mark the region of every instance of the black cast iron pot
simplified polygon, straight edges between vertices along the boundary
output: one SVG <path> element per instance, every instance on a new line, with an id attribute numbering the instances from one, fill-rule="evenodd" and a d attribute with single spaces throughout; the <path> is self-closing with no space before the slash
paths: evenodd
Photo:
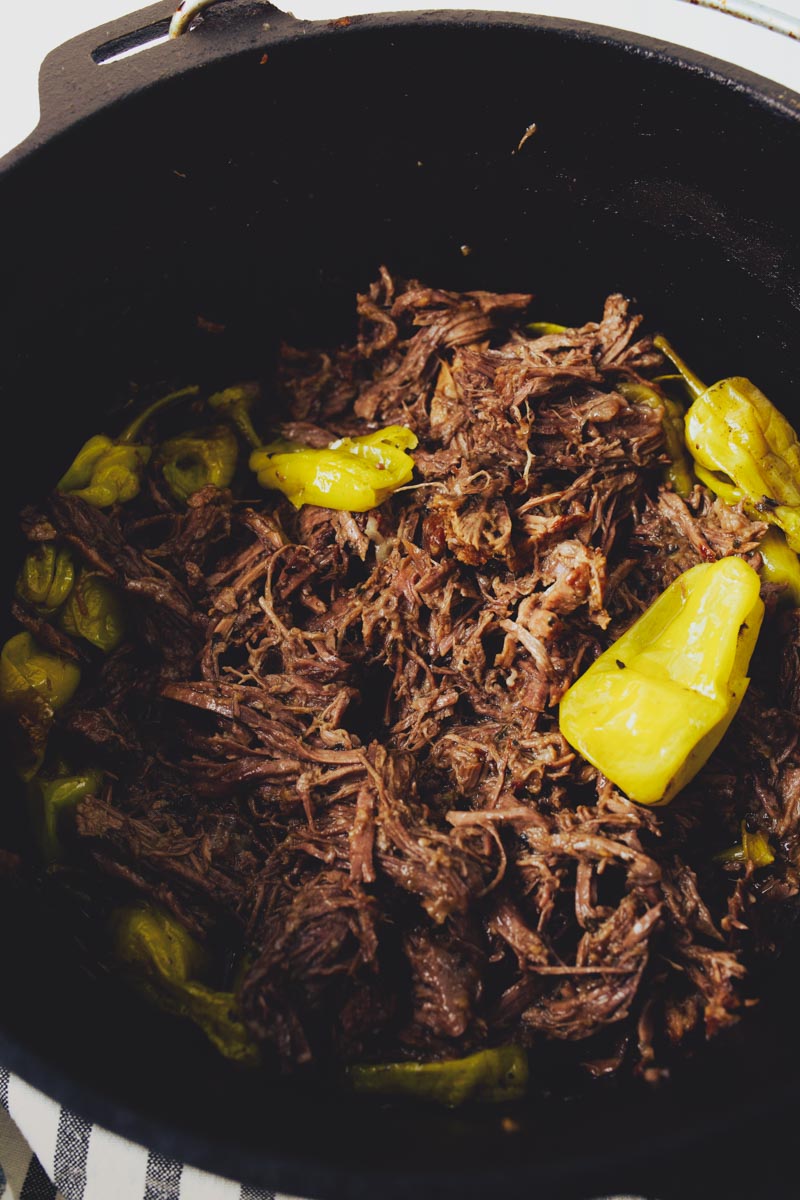
<path id="1" fill-rule="evenodd" d="M 259 372 L 281 336 L 296 342 L 332 341 L 353 331 L 353 295 L 375 276 L 379 264 L 442 286 L 536 291 L 542 317 L 579 323 L 597 315 L 608 291 L 628 292 L 709 379 L 733 373 L 749 376 L 800 421 L 800 228 L 794 171 L 800 160 L 800 97 L 753 76 L 674 47 L 592 26 L 520 16 L 438 12 L 303 25 L 261 3 L 233 2 L 215 8 L 190 36 L 113 63 L 101 60 L 141 39 L 128 33 L 168 17 L 167 3 L 71 43 L 47 59 L 42 78 L 43 118 L 38 131 L 4 162 L 0 180 L 3 469 L 0 473 L 4 588 L 11 589 L 17 552 L 16 513 L 24 500 L 48 490 L 76 448 L 139 383 L 233 380 Z M 651 1196 L 794 1195 L 790 1150 L 800 1083 L 799 971 L 791 937 L 737 1034 L 692 1057 L 660 1089 L 610 1084 L 570 1099 L 536 1098 L 513 1113 L 515 1132 L 491 1109 L 458 1113 L 382 1107 L 245 1076 L 214 1056 L 192 1030 L 143 1009 L 87 965 L 69 928 L 74 914 L 44 887 L 30 895 L 11 889 L 0 907 L 0 1061 L 86 1116 L 152 1147 L 226 1175 L 313 1197 L 586 1197 L 624 1189 Z M 8 777 L 2 806 L 5 844 L 25 836 L 15 827 L 14 781 Z"/>

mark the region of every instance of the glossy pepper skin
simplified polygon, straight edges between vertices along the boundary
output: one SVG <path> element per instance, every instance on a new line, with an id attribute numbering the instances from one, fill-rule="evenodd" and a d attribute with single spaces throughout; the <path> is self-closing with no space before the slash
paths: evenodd
<path id="1" fill-rule="evenodd" d="M 414 466 L 413 459 L 407 451 L 417 446 L 417 439 L 411 430 L 401 426 L 391 426 L 360 437 L 338 439 L 325 449 L 313 449 L 299 443 L 279 441 L 253 452 L 249 463 L 262 486 L 282 491 L 297 509 L 306 503 L 337 510 L 356 512 L 368 511 L 380 505 L 391 493 L 411 480 Z"/>
<path id="2" fill-rule="evenodd" d="M 204 972 L 206 966 L 204 952 L 195 940 L 170 914 L 148 905 L 138 905 L 117 910 L 112 921 L 113 944 L 117 959 L 123 964 L 138 989 L 152 1002 L 167 1012 L 192 1020 L 223 1055 L 239 1063 L 254 1065 L 259 1061 L 258 1049 L 236 1013 L 236 1000 L 233 993 L 216 990 L 193 978 Z"/>
<path id="3" fill-rule="evenodd" d="M 684 435 L 684 411 L 674 398 L 645 384 L 625 381 L 618 384 L 616 390 L 632 403 L 639 404 L 657 411 L 661 409 L 665 448 L 670 461 L 664 470 L 664 478 L 681 497 L 690 496 L 694 482 L 691 460 L 686 450 Z"/>
<path id="4" fill-rule="evenodd" d="M 348 1078 L 355 1091 L 380 1096 L 395 1096 L 427 1101 L 453 1108 L 467 1102 L 496 1103 L 521 1099 L 526 1093 L 529 1073 L 527 1053 L 520 1047 L 512 1044 L 480 1051 L 464 1058 L 423 1063 L 410 1062 L 356 1065 L 349 1069 Z"/>
<path id="5" fill-rule="evenodd" d="M 87 795 L 95 794 L 101 786 L 102 772 L 94 768 L 75 774 L 61 774 L 47 778 L 40 774 L 29 784 L 29 800 L 34 831 L 45 863 L 63 862 L 64 856 L 61 834 L 65 817 L 74 811 L 79 801 Z"/>
<path id="6" fill-rule="evenodd" d="M 185 502 L 196 492 L 209 485 L 225 489 L 232 482 L 236 469 L 238 453 L 238 447 L 235 435 L 227 426 L 218 426 L 206 431 L 187 433 L 168 440 L 159 447 L 158 464 L 173 496 L 178 500 Z"/>
<path id="7" fill-rule="evenodd" d="M 28 781 L 36 774 L 43 760 L 48 736 L 55 712 L 70 700 L 80 683 L 80 669 L 66 658 L 42 650 L 29 632 L 21 632 L 7 641 L 0 652 L 0 708 L 12 725 L 12 755 L 20 777 Z"/>
<path id="8" fill-rule="evenodd" d="M 680 358 L 664 338 L 656 337 L 653 342 L 675 364 L 695 398 L 685 417 L 685 443 L 695 461 L 696 474 L 702 482 L 729 504 L 742 503 L 746 511 L 783 529 L 790 547 L 800 552 L 800 444 L 792 427 L 762 392 L 750 381 L 742 377 L 731 377 L 706 387 Z"/>
<path id="9" fill-rule="evenodd" d="M 16 595 L 42 615 L 48 615 L 57 611 L 67 599 L 72 589 L 75 578 L 74 564 L 69 550 L 52 542 L 40 542 L 25 558 L 16 585 Z"/>
<path id="10" fill-rule="evenodd" d="M 145 410 L 114 440 L 103 434 L 94 435 L 83 446 L 57 485 L 57 491 L 74 494 L 95 507 L 104 508 L 133 499 L 140 491 L 142 473 L 153 451 L 149 445 L 139 444 L 136 440 L 145 424 L 162 408 L 186 397 L 198 394 L 199 388 L 191 385 L 161 398 Z"/>
<path id="11" fill-rule="evenodd" d="M 105 579 L 83 568 L 80 573 L 73 589 L 61 613 L 60 624 L 64 631 L 74 636 L 82 637 L 107 654 L 115 649 L 125 634 L 125 621 L 121 601 L 114 589 Z"/>
<path id="12" fill-rule="evenodd" d="M 644 804 L 665 804 L 693 778 L 719 743 L 737 711 L 749 683 L 746 674 L 764 614 L 758 574 L 740 558 L 730 557 L 694 567 L 680 575 L 633 625 L 566 691 L 560 706 L 560 728 L 568 743 L 632 799 Z"/>

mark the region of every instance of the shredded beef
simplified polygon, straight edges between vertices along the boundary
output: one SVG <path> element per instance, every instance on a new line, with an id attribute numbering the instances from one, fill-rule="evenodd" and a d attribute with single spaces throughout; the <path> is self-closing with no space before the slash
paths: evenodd
<path id="1" fill-rule="evenodd" d="M 593 1075 L 627 1066 L 657 1080 L 671 1045 L 730 1026 L 753 994 L 746 966 L 773 909 L 800 894 L 800 622 L 785 615 L 739 716 L 709 765 L 668 809 L 635 805 L 571 750 L 558 730 L 557 703 L 573 681 L 681 571 L 735 553 L 755 562 L 766 527 L 698 487 L 684 500 L 662 482 L 665 456 L 660 413 L 625 399 L 617 384 L 656 375 L 664 364 L 623 296 L 609 296 L 600 321 L 539 337 L 525 330 L 530 295 L 452 292 L 394 280 L 386 269 L 359 302 L 356 344 L 323 352 L 283 347 L 274 385 L 285 412 L 276 432 L 316 446 L 392 423 L 408 425 L 419 439 L 414 483 L 368 514 L 293 507 L 281 496 L 202 489 L 184 507 L 171 501 L 153 473 L 138 500 L 105 513 L 61 493 L 22 517 L 30 541 L 57 536 L 124 594 L 130 622 L 126 644 L 87 672 L 78 697 L 56 716 L 56 738 L 106 768 L 105 787 L 79 804 L 75 832 L 88 874 L 164 905 L 198 937 L 241 955 L 239 1003 L 248 1028 L 282 1070 L 406 1058 L 450 1057 L 502 1041 L 577 1043 Z M 770 837 L 777 861 L 762 872 L 714 857 L 739 839 L 742 820 Z M 31 611 L 16 615 L 49 648 L 95 663 L 86 650 Z"/>

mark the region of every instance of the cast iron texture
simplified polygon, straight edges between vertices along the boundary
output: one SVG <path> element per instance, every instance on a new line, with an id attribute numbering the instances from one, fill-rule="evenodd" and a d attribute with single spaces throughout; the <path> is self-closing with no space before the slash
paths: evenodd
<path id="1" fill-rule="evenodd" d="M 800 161 L 800 98 L 772 84 L 673 47 L 566 21 L 470 12 L 362 18 L 331 25 L 298 23 L 265 5 L 234 2 L 216 7 L 192 35 L 119 62 L 96 66 L 91 52 L 138 27 L 132 18 L 63 47 L 44 66 L 42 126 L 7 160 L 0 184 L 4 269 L 0 311 L 3 412 L 18 415 L 0 479 L 5 594 L 13 581 L 17 509 L 47 489 L 86 435 L 120 424 L 114 414 L 138 384 L 223 383 L 262 372 L 280 336 L 292 341 L 334 340 L 353 331 L 353 295 L 374 277 L 379 264 L 442 286 L 535 290 L 538 317 L 572 323 L 598 315 L 604 294 L 617 288 L 633 296 L 706 377 L 748 374 L 799 420 L 800 240 L 792 165 Z M 798 956 L 788 945 L 760 1004 L 732 1039 L 709 1047 L 658 1091 L 610 1085 L 567 1101 L 537 1098 L 513 1113 L 518 1132 L 503 1130 L 500 1113 L 394 1110 L 242 1075 L 215 1057 L 193 1031 L 141 1008 L 106 978 L 88 974 L 70 930 L 80 917 L 45 889 L 4 900 L 0 925 L 0 1059 L 33 1083 L 118 1132 L 225 1175 L 317 1197 L 586 1197 L 625 1189 L 653 1196 L 792 1194 L 782 1113 L 794 1114 L 800 1090 L 800 1028 L 796 1019 Z M 14 837 L 15 785 L 8 777 L 2 817 Z M 166 18 L 171 5 L 160 4 L 140 15 L 139 25 Z M 227 327 L 216 337 L 198 328 L 197 315 Z"/>

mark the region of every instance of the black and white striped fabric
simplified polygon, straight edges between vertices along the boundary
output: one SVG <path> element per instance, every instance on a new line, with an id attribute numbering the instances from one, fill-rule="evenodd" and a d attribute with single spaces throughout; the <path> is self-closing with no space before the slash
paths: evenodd
<path id="1" fill-rule="evenodd" d="M 119 1137 L 78 1117 L 0 1066 L 0 1200 L 293 1200 L 269 1191 L 230 1181 L 164 1157 Z"/>

